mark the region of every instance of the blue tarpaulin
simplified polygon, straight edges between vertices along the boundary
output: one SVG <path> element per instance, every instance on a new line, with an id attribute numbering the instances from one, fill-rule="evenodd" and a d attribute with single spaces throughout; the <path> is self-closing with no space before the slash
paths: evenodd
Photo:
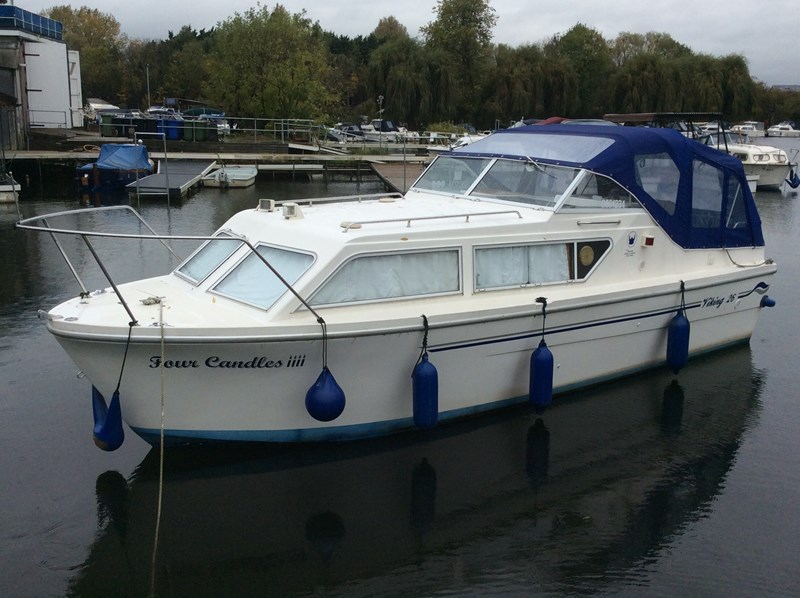
<path id="1" fill-rule="evenodd" d="M 145 146 L 136 144 L 105 144 L 101 146 L 99 156 L 97 162 L 84 165 L 78 170 L 85 171 L 92 171 L 95 165 L 102 170 L 130 171 L 141 170 L 152 171 L 152 166 L 148 158 L 147 148 Z"/>

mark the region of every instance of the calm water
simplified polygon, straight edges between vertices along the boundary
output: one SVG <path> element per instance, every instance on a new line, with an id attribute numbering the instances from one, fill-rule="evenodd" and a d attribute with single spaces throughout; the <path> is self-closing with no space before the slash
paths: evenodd
<path id="1" fill-rule="evenodd" d="M 540 422 L 525 407 L 443 427 L 430 434 L 412 433 L 379 441 L 320 447 L 197 449 L 167 452 L 163 485 L 159 483 L 159 453 L 128 431 L 124 446 L 112 454 L 98 451 L 91 440 L 90 388 L 36 317 L 36 309 L 48 308 L 79 290 L 47 238 L 14 230 L 15 210 L 0 206 L 0 418 L 0 596 L 269 596 L 542 595 L 777 596 L 800 595 L 797 555 L 800 550 L 800 461 L 797 457 L 800 411 L 797 399 L 800 272 L 796 248 L 800 234 L 800 195 L 758 192 L 757 197 L 770 255 L 778 261 L 780 271 L 770 292 L 778 307 L 764 311 L 750 345 L 692 361 L 676 378 L 663 369 L 560 399 Z M 259 183 L 255 190 L 203 191 L 176 208 L 150 201 L 141 206 L 145 218 L 163 232 L 194 234 L 210 232 L 234 212 L 254 205 L 257 198 L 352 193 L 353 185 Z M 129 277 L 151 274 L 168 264 L 139 245 L 117 250 L 115 259 Z M 24 216 L 76 207 L 78 202 L 25 201 Z M 93 273 L 88 287 L 106 286 Z M 798 141 L 768 140 L 792 149 Z"/>

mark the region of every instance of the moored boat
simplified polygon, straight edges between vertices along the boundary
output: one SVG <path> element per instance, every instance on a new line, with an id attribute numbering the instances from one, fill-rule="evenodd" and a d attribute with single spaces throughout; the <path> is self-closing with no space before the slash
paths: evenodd
<path id="1" fill-rule="evenodd" d="M 82 166 L 77 169 L 77 176 L 81 190 L 89 192 L 111 192 L 121 190 L 131 183 L 153 173 L 155 168 L 153 161 L 149 158 L 147 148 L 141 144 L 103 144 L 100 148 L 97 161 Z"/>
<path id="2" fill-rule="evenodd" d="M 764 127 L 764 123 L 756 121 L 745 121 L 731 127 L 731 132 L 740 135 L 745 136 L 749 139 L 763 137 L 767 135 Z"/>
<path id="3" fill-rule="evenodd" d="M 214 169 L 202 178 L 203 184 L 210 187 L 229 188 L 244 188 L 254 185 L 258 171 L 257 167 L 252 165 L 223 165 Z"/>
<path id="4" fill-rule="evenodd" d="M 693 355 L 749 340 L 761 309 L 774 303 L 766 294 L 777 266 L 766 255 L 760 220 L 740 161 L 670 130 L 585 125 L 510 128 L 438 157 L 407 193 L 287 202 L 261 200 L 258 207 L 235 215 L 170 274 L 119 285 L 106 266 L 111 287 L 61 303 L 47 313 L 47 326 L 96 388 L 96 437 L 119 412 L 134 431 L 149 441 L 194 442 L 233 440 L 296 442 L 375 436 L 529 400 L 541 411 L 555 394 L 667 363 L 676 372 Z M 57 235 L 91 236 L 97 232 L 55 227 L 58 217 L 69 212 L 23 220 L 18 226 Z"/>
<path id="5" fill-rule="evenodd" d="M 788 176 L 793 165 L 785 151 L 777 147 L 748 143 L 738 135 L 727 133 L 705 135 L 699 140 L 710 146 L 729 153 L 742 161 L 746 175 L 756 177 L 756 184 L 758 188 L 775 189 L 780 188 Z"/>
<path id="6" fill-rule="evenodd" d="M 766 134 L 767 136 L 778 137 L 800 137 L 800 129 L 795 128 L 794 123 L 787 121 L 772 126 L 767 129 Z"/>

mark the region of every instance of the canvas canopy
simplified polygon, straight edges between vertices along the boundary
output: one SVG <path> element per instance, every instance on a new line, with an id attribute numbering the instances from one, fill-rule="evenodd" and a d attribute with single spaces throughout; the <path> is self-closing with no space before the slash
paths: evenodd
<path id="1" fill-rule="evenodd" d="M 101 146 L 99 156 L 96 163 L 91 163 L 83 166 L 78 170 L 85 171 L 91 171 L 95 166 L 102 170 L 132 171 L 139 170 L 152 170 L 152 166 L 148 158 L 147 148 L 145 146 L 136 144 L 105 144 Z"/>
<path id="2" fill-rule="evenodd" d="M 532 125 L 502 130 L 457 150 L 452 154 L 529 160 L 557 165 L 584 168 L 611 178 L 631 192 L 671 238 L 683 248 L 692 248 L 760 246 L 764 244 L 760 221 L 752 194 L 749 190 L 741 161 L 737 158 L 688 138 L 671 129 L 588 125 Z"/>

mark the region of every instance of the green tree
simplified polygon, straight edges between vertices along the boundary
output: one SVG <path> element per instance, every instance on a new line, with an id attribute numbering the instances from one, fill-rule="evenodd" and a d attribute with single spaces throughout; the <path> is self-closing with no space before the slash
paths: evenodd
<path id="1" fill-rule="evenodd" d="M 237 13 L 217 27 L 210 56 L 208 84 L 206 88 L 206 95 L 230 113 L 242 116 L 282 118 L 325 118 L 338 104 L 338 97 L 330 85 L 333 79 L 329 63 L 329 58 L 321 30 L 305 17 L 305 13 L 292 14 L 278 4 L 272 12 L 259 5 L 241 15 Z"/>
<path id="2" fill-rule="evenodd" d="M 606 83 L 614 67 L 608 44 L 599 32 L 579 23 L 563 35 L 553 37 L 545 47 L 545 52 L 548 56 L 565 61 L 578 78 L 576 113 L 561 114 L 567 116 L 593 117 L 602 115 L 604 111 L 604 100 L 606 96 Z"/>
<path id="3" fill-rule="evenodd" d="M 415 126 L 422 120 L 428 119 L 433 115 L 431 90 L 427 76 L 429 64 L 420 43 L 409 37 L 407 30 L 392 17 L 380 21 L 372 35 L 381 43 L 371 54 L 369 62 L 368 89 L 372 92 L 362 106 L 364 113 L 373 113 L 375 97 L 384 96 L 383 106 L 387 118 Z"/>
<path id="4" fill-rule="evenodd" d="M 722 75 L 722 109 L 727 118 L 734 120 L 742 120 L 749 119 L 757 107 L 757 87 L 750 74 L 746 59 L 742 56 L 734 54 L 723 57 L 719 59 Z"/>
<path id="5" fill-rule="evenodd" d="M 515 120 L 540 114 L 543 110 L 543 72 L 544 58 L 542 50 L 538 46 L 530 45 L 514 48 L 501 44 L 495 50 L 495 67 L 490 72 L 484 84 L 483 101 L 479 121 L 493 126 L 495 121 L 505 122 L 510 117 Z"/>
<path id="6" fill-rule="evenodd" d="M 435 12 L 437 18 L 421 29 L 429 50 L 441 52 L 440 57 L 445 57 L 455 75 L 455 109 L 462 119 L 472 117 L 480 101 L 481 84 L 488 70 L 492 65 L 492 32 L 497 19 L 495 12 L 486 0 L 438 0 Z"/>

